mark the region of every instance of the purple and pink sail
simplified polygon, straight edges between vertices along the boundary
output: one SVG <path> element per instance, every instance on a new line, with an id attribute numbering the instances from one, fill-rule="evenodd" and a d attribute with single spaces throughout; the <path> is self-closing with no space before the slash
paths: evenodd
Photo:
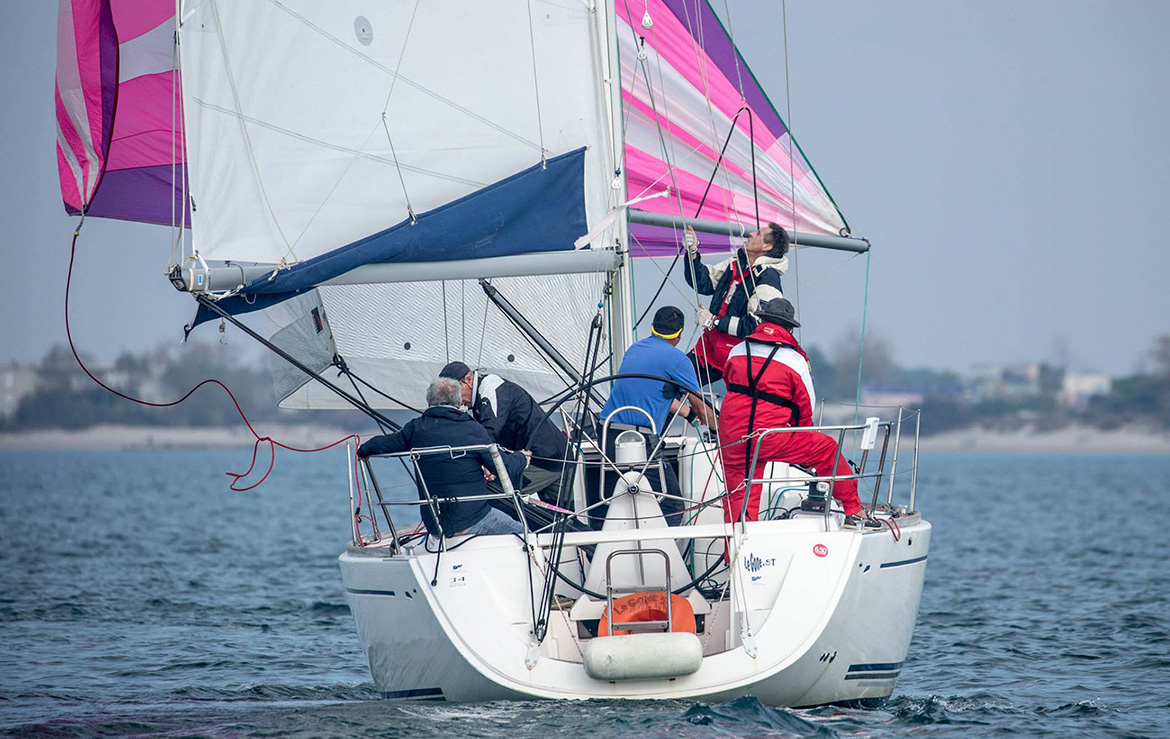
<path id="1" fill-rule="evenodd" d="M 185 160 L 183 149 L 183 123 L 174 50 L 175 2 L 167 0 L 61 0 L 59 5 L 56 90 L 55 101 L 58 126 L 57 150 L 59 175 L 65 208 L 70 213 L 151 223 L 171 225 L 188 218 L 182 199 Z"/>

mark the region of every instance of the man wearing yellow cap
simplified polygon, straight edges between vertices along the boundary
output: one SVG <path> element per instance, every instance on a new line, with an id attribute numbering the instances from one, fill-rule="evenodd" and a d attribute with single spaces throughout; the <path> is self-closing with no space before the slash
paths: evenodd
<path id="1" fill-rule="evenodd" d="M 696 391 L 700 388 L 695 368 L 689 358 L 678 348 L 684 325 L 684 316 L 677 307 L 667 306 L 656 311 L 652 326 L 652 335 L 630 346 L 623 359 L 619 374 L 648 375 L 658 379 L 642 377 L 624 377 L 615 381 L 609 397 L 600 414 L 602 419 L 610 421 L 606 455 L 613 460 L 615 437 L 625 427 L 636 427 L 647 439 L 648 451 L 654 448 L 675 413 L 687 421 L 698 420 L 716 432 L 716 414 Z M 678 525 L 683 519 L 684 503 L 673 464 L 663 464 L 661 477 L 650 473 L 648 482 L 655 491 L 666 494 L 661 503 L 661 508 L 668 525 Z M 597 485 L 586 485 L 587 503 L 596 503 Z M 607 473 L 600 487 L 609 490 L 616 480 L 615 473 Z M 645 414 L 631 409 L 617 411 L 627 405 L 644 410 Z M 690 406 L 683 404 L 683 398 L 689 398 Z M 652 428 L 646 414 L 653 420 Z"/>
<path id="2" fill-rule="evenodd" d="M 603 420 L 622 406 L 634 406 L 645 410 L 654 421 L 654 431 L 661 435 L 673 413 L 681 408 L 679 415 L 686 420 L 699 420 L 712 430 L 716 430 L 716 417 L 714 412 L 695 391 L 701 388 L 694 366 L 683 352 L 677 348 L 684 326 L 683 313 L 675 306 L 664 306 L 655 313 L 652 326 L 652 335 L 631 345 L 625 354 L 618 374 L 650 375 L 664 379 L 624 378 L 615 381 L 612 391 L 601 412 Z M 625 410 L 614 415 L 610 422 L 637 426 L 648 426 L 646 415 L 632 410 Z M 684 395 L 690 397 L 690 407 L 682 407 L 681 399 Z"/>

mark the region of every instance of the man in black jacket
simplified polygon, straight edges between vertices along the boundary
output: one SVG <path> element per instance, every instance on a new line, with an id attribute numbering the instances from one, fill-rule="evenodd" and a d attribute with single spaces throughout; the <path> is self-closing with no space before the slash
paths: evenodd
<path id="1" fill-rule="evenodd" d="M 755 329 L 756 322 L 752 315 L 763 302 L 783 297 L 780 278 L 786 271 L 788 263 L 789 235 L 779 224 L 771 223 L 752 234 L 731 257 L 715 265 L 704 264 L 698 249 L 698 240 L 693 230 L 688 226 L 683 237 L 688 261 L 684 273 L 685 280 L 701 294 L 713 295 L 708 308 L 698 308 L 696 322 L 705 330 L 689 355 L 694 364 L 701 383 L 707 385 L 720 381 L 730 351 Z"/>
<path id="2" fill-rule="evenodd" d="M 545 412 L 527 391 L 515 383 L 495 375 L 475 373 L 464 362 L 452 361 L 441 370 L 440 377 L 449 378 L 460 383 L 463 403 L 497 443 L 511 450 L 528 450 L 532 453 L 531 465 L 552 474 L 544 476 L 550 481 L 539 491 L 539 497 L 546 502 L 566 508 L 572 508 L 572 493 L 573 465 L 566 465 L 567 443 L 565 435 L 550 421 L 545 418 Z M 534 491 L 534 486 L 530 484 L 525 490 Z"/>
<path id="3" fill-rule="evenodd" d="M 489 450 L 481 449 L 457 455 L 441 453 L 421 455 L 418 461 L 420 499 L 426 500 L 423 488 L 424 483 L 432 498 L 451 499 L 438 501 L 439 521 L 443 535 L 509 534 L 524 532 L 520 523 L 494 508 L 485 500 L 462 502 L 453 499 L 465 496 L 487 495 L 487 478 L 494 477 L 495 469 Z M 458 382 L 441 378 L 431 384 L 427 392 L 428 409 L 419 417 L 411 420 L 397 433 L 373 437 L 358 448 L 358 456 L 364 458 L 380 454 L 389 454 L 431 447 L 484 445 L 494 443 L 487 431 L 468 414 L 457 409 L 461 398 Z M 527 462 L 524 453 L 499 450 L 513 484 L 518 485 Z M 429 533 L 437 536 L 441 532 L 428 505 L 421 507 L 421 517 Z"/>

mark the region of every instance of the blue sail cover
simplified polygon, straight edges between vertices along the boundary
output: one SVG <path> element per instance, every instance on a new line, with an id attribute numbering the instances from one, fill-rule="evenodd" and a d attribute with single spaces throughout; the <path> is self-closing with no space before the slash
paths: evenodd
<path id="1" fill-rule="evenodd" d="M 584 195 L 584 147 L 547 160 L 544 167 L 538 164 L 418 216 L 413 226 L 409 219 L 338 249 L 246 283 L 238 295 L 218 301 L 217 305 L 230 314 L 241 314 L 269 307 L 361 266 L 378 263 L 434 262 L 485 258 L 574 249 L 574 241 L 587 232 Z M 191 328 L 217 316 L 211 310 L 201 306 Z"/>

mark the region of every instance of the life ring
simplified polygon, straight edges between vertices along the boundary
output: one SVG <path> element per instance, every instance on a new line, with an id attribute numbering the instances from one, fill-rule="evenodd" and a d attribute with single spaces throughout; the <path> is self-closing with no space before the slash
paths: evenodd
<path id="1" fill-rule="evenodd" d="M 667 617 L 667 601 L 664 592 L 637 593 L 625 596 L 614 601 L 613 608 L 618 623 L 665 621 Z M 681 596 L 670 594 L 671 631 L 678 633 L 696 633 L 694 612 L 690 602 Z M 607 609 L 603 611 L 598 627 L 598 636 L 610 636 L 609 614 Z M 619 630 L 612 635 L 631 634 L 629 630 Z"/>

